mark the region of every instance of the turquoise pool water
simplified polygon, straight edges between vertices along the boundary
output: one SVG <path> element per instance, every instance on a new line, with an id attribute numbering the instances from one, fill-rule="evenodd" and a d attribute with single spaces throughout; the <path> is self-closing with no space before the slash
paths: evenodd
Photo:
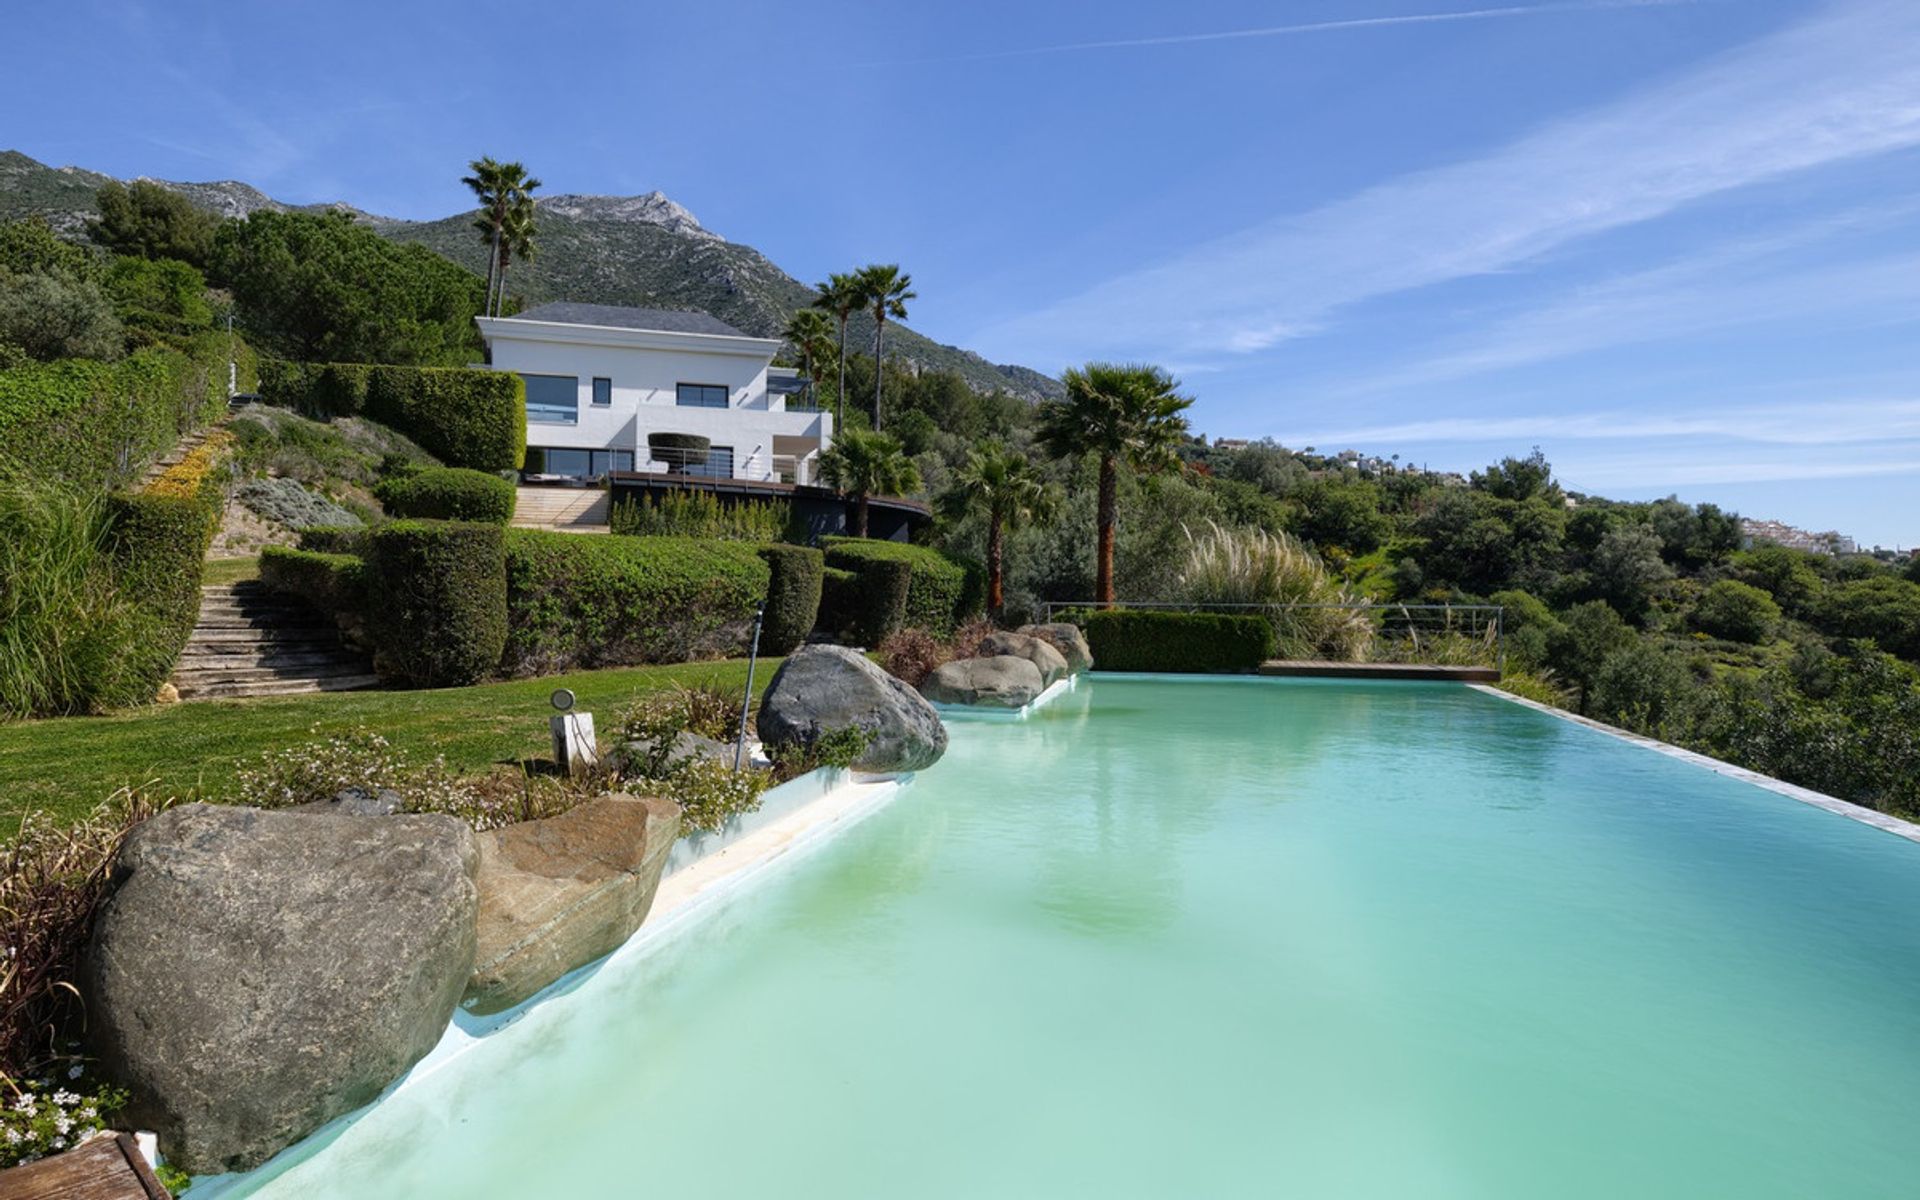
<path id="1" fill-rule="evenodd" d="M 303 1164 L 257 1187 L 259 1197 L 1342 1197 L 1346 1198 L 1913 1197 L 1920 1187 L 1920 845 L 1456 685 L 1098 679 L 1024 722 L 955 721 L 951 754 L 879 812 L 649 956 L 616 964 L 367 1114 Z"/>

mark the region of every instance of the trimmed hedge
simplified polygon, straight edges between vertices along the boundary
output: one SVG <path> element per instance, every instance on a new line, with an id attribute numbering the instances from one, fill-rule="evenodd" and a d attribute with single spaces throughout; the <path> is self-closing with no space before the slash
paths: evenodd
<path id="1" fill-rule="evenodd" d="M 445 467 L 423 469 L 381 480 L 373 492 L 391 516 L 470 521 L 507 525 L 512 519 L 517 494 L 514 485 L 498 475 L 467 468 Z"/>
<path id="2" fill-rule="evenodd" d="M 1276 653 L 1276 635 L 1268 619 L 1258 616 L 1115 609 L 1071 614 L 1071 618 L 1084 629 L 1097 670 L 1156 672 L 1228 672 L 1253 670 Z"/>
<path id="3" fill-rule="evenodd" d="M 371 530 L 364 526 L 323 526 L 300 530 L 296 537 L 299 550 L 332 555 L 349 555 L 365 559 L 368 553 Z"/>
<path id="4" fill-rule="evenodd" d="M 335 616 L 363 616 L 366 611 L 368 572 L 365 560 L 349 554 L 327 553 L 270 545 L 261 550 L 260 577 L 269 588 L 301 597 L 323 612 Z"/>
<path id="5" fill-rule="evenodd" d="M 260 366 L 260 393 L 265 401 L 320 418 L 361 415 L 401 431 L 449 466 L 491 471 L 518 469 L 524 460 L 526 425 L 524 381 L 513 372 L 471 368 L 424 368 L 342 363 L 319 364 L 267 361 Z"/>
<path id="6" fill-rule="evenodd" d="M 907 563 L 911 571 L 904 618 L 906 625 L 944 634 L 985 609 L 985 575 L 977 565 L 929 548 L 905 543 L 846 537 L 829 537 L 824 540 L 827 566 L 858 571 L 866 563 L 883 561 Z"/>
<path id="7" fill-rule="evenodd" d="M 165 347 L 150 347 L 111 364 L 83 359 L 23 365 L 0 371 L 0 458 L 17 461 L 44 477 L 57 478 L 80 490 L 102 491 L 134 481 L 152 461 L 175 446 L 182 435 L 215 421 L 226 408 L 228 342 L 224 334 L 204 334 L 189 341 L 185 352 Z M 237 338 L 233 343 L 241 388 L 251 385 L 254 356 Z"/>
<path id="8" fill-rule="evenodd" d="M 110 705 L 149 702 L 169 677 L 199 617 L 202 568 L 224 506 L 222 465 L 230 438 L 218 431 L 192 453 L 158 477 L 142 492 L 112 497 L 109 502 L 110 542 L 118 589 L 129 599 L 145 628 L 128 666 L 125 694 L 97 698 Z"/>
<path id="9" fill-rule="evenodd" d="M 771 544 L 759 547 L 759 555 L 768 562 L 770 572 L 761 642 L 762 653 L 784 655 L 802 643 L 814 627 L 821 607 L 824 557 L 820 551 L 807 547 L 783 544 Z"/>
<path id="10" fill-rule="evenodd" d="M 501 667 L 510 676 L 539 675 L 576 668 L 670 662 L 744 654 L 748 650 L 755 608 L 767 595 L 771 568 L 755 546 L 747 543 L 688 539 L 594 536 L 514 529 L 506 531 L 506 580 L 512 627 Z"/>
<path id="11" fill-rule="evenodd" d="M 366 578 L 368 626 L 381 673 L 421 686 L 455 686 L 469 684 L 494 673 L 507 640 L 507 597 L 503 529 L 493 524 L 400 520 L 372 532 Z"/>
<path id="12" fill-rule="evenodd" d="M 877 558 L 861 562 L 857 571 L 828 566 L 824 571 L 822 599 L 818 624 L 841 642 L 872 648 L 905 625 L 912 568 L 905 561 Z"/>

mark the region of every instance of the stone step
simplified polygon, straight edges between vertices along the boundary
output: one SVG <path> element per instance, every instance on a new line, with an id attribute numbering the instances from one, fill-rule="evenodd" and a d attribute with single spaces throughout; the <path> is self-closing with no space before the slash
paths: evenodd
<path id="1" fill-rule="evenodd" d="M 247 629 L 281 631 L 304 631 L 316 633 L 333 634 L 337 628 L 335 624 L 317 618 L 310 611 L 258 620 L 249 614 L 233 613 L 203 613 L 195 626 L 196 629 L 213 630 Z"/>
<path id="2" fill-rule="evenodd" d="M 189 639 L 188 645 L 200 644 L 255 643 L 299 643 L 333 647 L 338 644 L 337 634 L 333 629 L 325 627 L 281 627 L 248 625 L 239 627 L 196 627 Z"/>
<path id="3" fill-rule="evenodd" d="M 216 683 L 317 681 L 361 677 L 369 674 L 367 663 L 342 660 L 333 663 L 292 668 L 245 665 L 177 668 L 173 680 L 179 688 L 201 687 Z"/>
<path id="4" fill-rule="evenodd" d="M 178 685 L 182 700 L 233 699 L 296 695 L 365 689 L 377 686 L 380 682 L 377 675 L 363 674 L 322 679 L 304 679 L 268 682 L 210 684 L 199 688 L 191 684 Z"/>
<path id="5" fill-rule="evenodd" d="M 289 649 L 274 645 L 240 648 L 225 646 L 211 649 L 204 647 L 190 648 L 182 654 L 176 668 L 181 671 L 210 668 L 229 668 L 239 666 L 276 667 L 290 669 L 309 667 L 325 667 L 340 662 L 364 664 L 365 656 L 348 652 L 337 646 L 311 649 Z"/>

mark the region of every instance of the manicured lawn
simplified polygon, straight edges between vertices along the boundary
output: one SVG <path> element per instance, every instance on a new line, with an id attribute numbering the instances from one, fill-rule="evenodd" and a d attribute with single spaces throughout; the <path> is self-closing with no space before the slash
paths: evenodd
<path id="1" fill-rule="evenodd" d="M 69 718 L 0 725 L 0 839 L 10 834 L 25 811 L 48 808 L 69 819 L 84 815 L 121 785 L 144 784 L 159 792 L 219 799 L 231 786 L 235 770 L 264 752 L 363 725 L 381 734 L 416 761 L 442 754 L 457 771 L 480 771 L 495 763 L 549 757 L 549 693 L 562 685 L 576 692 L 579 709 L 594 713 L 604 746 L 616 712 L 636 694 L 679 683 L 714 682 L 734 690 L 745 686 L 746 662 L 731 661 L 607 670 L 457 689 L 344 693 L 246 701 L 205 701 L 136 710 L 117 716 Z M 756 691 L 763 691 L 781 660 L 763 658 L 756 673 Z"/>
<path id="2" fill-rule="evenodd" d="M 206 585 L 228 585 L 257 578 L 259 574 L 259 557 L 210 559 L 205 564 L 202 581 Z"/>

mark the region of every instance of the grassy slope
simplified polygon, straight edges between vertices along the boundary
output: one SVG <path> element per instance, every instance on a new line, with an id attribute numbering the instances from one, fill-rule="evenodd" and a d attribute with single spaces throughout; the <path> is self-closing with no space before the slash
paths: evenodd
<path id="1" fill-rule="evenodd" d="M 636 694 L 680 683 L 711 681 L 734 690 L 745 686 L 746 662 L 736 660 L 608 670 L 465 688 L 421 691 L 341 693 L 264 700 L 195 702 L 104 717 L 55 719 L 0 726 L 0 839 L 8 835 L 25 811 L 47 808 L 68 819 L 81 816 L 121 785 L 150 783 L 155 791 L 183 795 L 196 790 L 210 799 L 219 799 L 231 784 L 235 770 L 263 752 L 299 743 L 317 736 L 364 725 L 386 736 L 415 760 L 442 754 L 457 771 L 480 771 L 492 764 L 548 755 L 548 695 L 559 686 L 574 690 L 581 710 L 593 712 L 604 742 L 617 710 Z M 765 689 L 780 661 L 768 658 L 757 668 L 756 691 Z"/>

